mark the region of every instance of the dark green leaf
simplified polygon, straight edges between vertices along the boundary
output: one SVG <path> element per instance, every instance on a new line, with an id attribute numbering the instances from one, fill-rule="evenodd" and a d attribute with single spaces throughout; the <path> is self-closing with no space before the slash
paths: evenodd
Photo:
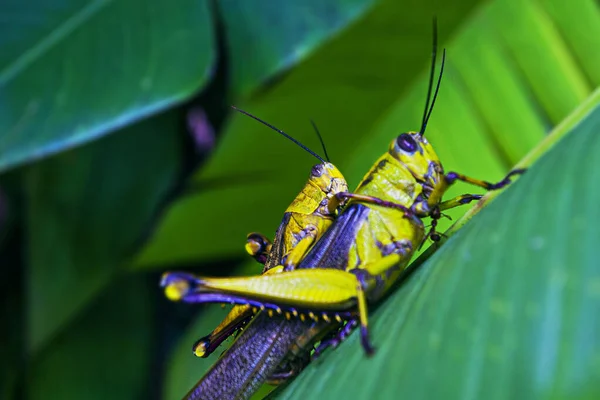
<path id="1" fill-rule="evenodd" d="M 75 146 L 133 122 L 184 98 L 200 88 L 208 77 L 214 58 L 211 18 L 206 0 L 180 0 L 175 7 L 170 1 L 76 1 L 60 2 L 46 0 L 33 4 L 22 2 L 1 2 L 0 13 L 3 19 L 0 40 L 0 104 L 0 170 Z"/>
<path id="2" fill-rule="evenodd" d="M 180 160 L 180 137 L 172 133 L 178 122 L 177 114 L 169 112 L 82 148 L 70 151 L 32 166 L 25 171 L 28 203 L 28 252 L 29 270 L 27 288 L 29 310 L 27 319 L 29 330 L 29 347 L 31 351 L 36 349 L 93 297 L 113 278 L 117 270 L 134 250 L 155 213 L 157 206 L 172 185 Z"/>
<path id="3" fill-rule="evenodd" d="M 131 277 L 115 281 L 111 287 L 86 310 L 85 314 L 70 324 L 69 328 L 61 332 L 47 349 L 37 356 L 33 365 L 27 376 L 26 393 L 28 399 L 60 400 L 77 399 L 118 399 L 155 398 L 153 382 L 150 375 L 155 349 L 152 342 L 155 337 L 152 313 L 153 300 L 159 300 L 153 283 L 148 284 L 143 279 Z"/>
<path id="4" fill-rule="evenodd" d="M 256 88 L 258 84 L 275 72 L 288 68 L 306 58 L 314 48 L 323 43 L 323 39 L 331 36 L 362 14 L 375 0 L 305 0 L 301 2 L 287 2 L 256 0 L 222 0 L 218 2 L 227 31 L 228 48 L 232 67 L 232 85 L 235 92 L 247 92 Z"/>

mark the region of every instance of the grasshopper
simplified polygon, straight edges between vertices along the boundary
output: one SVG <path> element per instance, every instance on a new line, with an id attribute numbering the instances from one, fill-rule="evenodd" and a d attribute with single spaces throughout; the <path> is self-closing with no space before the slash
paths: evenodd
<path id="1" fill-rule="evenodd" d="M 360 183 L 354 193 L 342 194 L 348 201 L 335 221 L 293 270 L 282 273 L 242 278 L 211 278 L 182 273 L 169 273 L 162 281 L 167 290 L 172 285 L 183 285 L 188 290 L 180 295 L 182 301 L 193 303 L 210 302 L 244 304 L 271 312 L 260 312 L 248 325 L 234 343 L 189 393 L 186 398 L 247 398 L 268 378 L 278 372 L 283 380 L 287 369 L 290 377 L 297 373 L 297 365 L 307 359 L 314 344 L 322 340 L 317 352 L 344 339 L 355 326 L 359 326 L 362 346 L 369 356 L 374 350 L 369 339 L 367 303 L 378 301 L 391 287 L 408 264 L 417 247 L 428 237 L 436 240 L 435 223 L 443 211 L 479 199 L 479 195 L 465 194 L 443 202 L 443 195 L 454 182 L 463 181 L 492 191 L 510 184 L 512 175 L 523 174 L 524 170 L 513 170 L 499 183 L 490 183 L 453 172 L 445 173 L 437 154 L 424 135 L 440 86 L 445 59 L 445 50 L 442 55 L 441 67 L 434 94 L 431 98 L 435 73 L 436 33 L 434 24 L 434 48 L 427 96 L 420 131 L 401 133 L 392 141 L 387 151 L 376 162 Z M 426 233 L 423 221 L 425 217 L 433 218 L 432 229 Z"/>
<path id="2" fill-rule="evenodd" d="M 264 265 L 262 273 L 267 275 L 281 272 L 283 270 L 293 270 L 309 249 L 332 224 L 338 208 L 343 200 L 339 199 L 334 195 L 348 191 L 347 184 L 341 172 L 330 162 L 321 135 L 313 122 L 313 126 L 321 142 L 327 161 L 308 148 L 279 129 L 244 111 L 233 107 L 236 110 L 264 124 L 289 139 L 319 160 L 321 162 L 313 167 L 307 183 L 286 210 L 272 243 L 262 234 L 254 232 L 247 235 L 246 251 L 260 263 Z M 193 346 L 193 353 L 199 357 L 207 357 L 225 340 L 246 324 L 255 314 L 249 305 L 236 305 L 219 325 L 208 335 L 198 340 Z M 179 292 L 174 299 L 180 296 Z"/>
<path id="3" fill-rule="evenodd" d="M 272 243 L 262 234 L 254 232 L 247 236 L 246 251 L 260 263 L 264 265 L 263 276 L 293 270 L 310 248 L 332 224 L 339 208 L 345 201 L 344 196 L 348 189 L 346 181 L 340 171 L 330 161 L 322 137 L 315 124 L 312 123 L 322 145 L 327 161 L 304 145 L 281 130 L 251 114 L 235 107 L 232 108 L 264 124 L 290 140 L 319 160 L 321 162 L 313 166 L 308 181 L 287 209 Z M 206 358 L 226 339 L 240 330 L 252 317 L 257 312 L 248 305 L 236 305 L 219 325 L 208 335 L 196 341 L 192 349 L 196 356 Z M 188 289 L 184 280 L 167 287 L 167 297 L 175 301 L 179 300 Z M 377 198 L 371 201 L 377 202 Z"/>

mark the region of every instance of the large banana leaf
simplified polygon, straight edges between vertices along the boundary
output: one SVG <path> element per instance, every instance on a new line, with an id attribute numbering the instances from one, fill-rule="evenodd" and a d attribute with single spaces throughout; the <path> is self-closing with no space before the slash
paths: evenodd
<path id="1" fill-rule="evenodd" d="M 180 7 L 172 7 L 170 2 L 156 1 L 151 6 L 140 0 L 110 1 L 71 0 L 62 2 L 43 0 L 33 4 L 21 2 L 1 2 L 0 11 L 3 19 L 0 43 L 3 50 L 0 59 L 0 98 L 3 105 L 0 115 L 0 171 L 73 147 L 132 123 L 186 97 L 206 83 L 216 56 L 208 0 L 186 0 L 179 3 Z"/>

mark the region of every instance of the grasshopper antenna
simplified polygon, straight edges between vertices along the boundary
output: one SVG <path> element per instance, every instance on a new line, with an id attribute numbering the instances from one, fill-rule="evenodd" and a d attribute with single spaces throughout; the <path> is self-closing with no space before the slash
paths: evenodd
<path id="1" fill-rule="evenodd" d="M 324 141 L 316 124 L 312 119 L 311 121 L 310 121 L 319 139 L 321 144 L 327 161 L 330 162 L 330 159 L 328 155 Z"/>
<path id="2" fill-rule="evenodd" d="M 443 49 L 441 67 L 434 94 L 430 106 L 431 94 L 434 79 L 437 50 L 437 40 L 438 36 L 437 29 L 437 19 L 434 17 L 433 24 L 433 41 L 432 58 L 426 100 L 420 132 L 423 136 L 425 133 L 426 127 L 432 112 L 439 90 L 444 68 L 446 51 Z"/>
<path id="3" fill-rule="evenodd" d="M 303 149 L 323 163 L 327 162 L 324 159 L 304 145 L 299 141 L 281 130 L 261 119 L 249 113 L 234 106 L 230 106 L 235 110 L 245 115 L 250 117 L 272 129 L 288 139 Z"/>
<path id="4" fill-rule="evenodd" d="M 443 73 L 445 61 L 446 53 L 446 49 L 443 49 L 441 66 L 439 75 L 431 105 L 425 121 L 425 125 L 426 125 L 428 122 L 432 112 L 439 90 Z M 424 125 L 422 133 L 423 134 L 426 127 Z"/>

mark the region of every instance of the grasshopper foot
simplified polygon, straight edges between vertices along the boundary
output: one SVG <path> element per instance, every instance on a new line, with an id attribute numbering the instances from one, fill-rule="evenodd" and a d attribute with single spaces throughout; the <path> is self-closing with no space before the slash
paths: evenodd
<path id="1" fill-rule="evenodd" d="M 375 349 L 373 346 L 370 341 L 369 336 L 368 328 L 364 326 L 361 326 L 360 330 L 361 336 L 361 343 L 364 349 L 366 354 L 369 358 L 371 356 L 375 353 Z"/>

